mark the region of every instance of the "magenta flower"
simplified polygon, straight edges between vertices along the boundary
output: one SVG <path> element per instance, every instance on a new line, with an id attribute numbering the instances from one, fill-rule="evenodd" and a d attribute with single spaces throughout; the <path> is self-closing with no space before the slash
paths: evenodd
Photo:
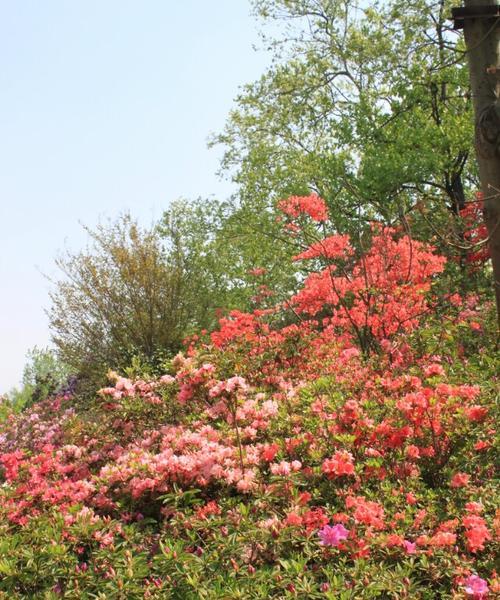
<path id="1" fill-rule="evenodd" d="M 485 597 L 488 593 L 488 586 L 487 582 L 483 579 L 476 575 L 471 575 L 464 581 L 465 587 L 465 592 L 470 595 L 479 600 Z"/>
<path id="2" fill-rule="evenodd" d="M 331 546 L 335 547 L 339 545 L 340 541 L 347 539 L 349 532 L 342 524 L 337 524 L 333 526 L 325 525 L 318 533 L 321 540 L 321 544 L 325 546 Z"/>
<path id="3" fill-rule="evenodd" d="M 413 543 L 407 540 L 403 540 L 403 545 L 407 554 L 415 554 L 416 552 L 416 543 Z"/>

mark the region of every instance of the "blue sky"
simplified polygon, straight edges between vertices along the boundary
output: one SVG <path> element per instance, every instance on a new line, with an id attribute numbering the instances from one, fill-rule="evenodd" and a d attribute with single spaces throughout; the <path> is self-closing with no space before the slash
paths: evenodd
<path id="1" fill-rule="evenodd" d="M 268 56 L 251 48 L 258 40 L 257 27 L 248 0 L 185 0 L 176 3 L 170 0 L 0 0 L 0 393 L 19 383 L 27 351 L 37 344 L 40 348 L 49 344 L 49 333 L 44 309 L 49 307 L 48 291 L 51 286 L 43 274 L 55 276 L 54 257 L 66 247 L 76 250 L 84 246 L 87 240 L 80 223 L 94 226 L 99 221 L 128 210 L 146 225 L 158 218 L 170 201 L 178 197 L 227 196 L 232 190 L 231 184 L 216 177 L 220 151 L 206 149 L 208 135 L 222 128 L 239 86 L 260 76 L 268 62 Z"/>

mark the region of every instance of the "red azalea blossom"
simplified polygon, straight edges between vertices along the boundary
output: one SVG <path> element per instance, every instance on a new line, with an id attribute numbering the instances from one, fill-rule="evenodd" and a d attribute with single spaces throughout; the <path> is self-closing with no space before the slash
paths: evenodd
<path id="1" fill-rule="evenodd" d="M 355 472 L 352 454 L 346 451 L 337 451 L 331 458 L 324 461 L 322 465 L 322 471 L 327 475 L 329 479 L 346 475 L 353 475 Z"/>
<path id="2" fill-rule="evenodd" d="M 324 200 L 315 194 L 311 194 L 310 196 L 292 196 L 285 200 L 279 201 L 279 207 L 282 212 L 291 217 L 295 218 L 302 214 L 306 214 L 314 220 L 317 221 L 326 221 L 328 218 L 328 211 Z"/>
<path id="3" fill-rule="evenodd" d="M 455 488 L 466 487 L 470 480 L 470 476 L 468 474 L 464 473 L 457 473 L 451 478 L 450 485 L 451 487 Z"/>

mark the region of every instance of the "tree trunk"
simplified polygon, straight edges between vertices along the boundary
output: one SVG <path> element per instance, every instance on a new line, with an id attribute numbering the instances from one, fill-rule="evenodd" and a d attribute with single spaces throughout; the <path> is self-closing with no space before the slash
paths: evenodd
<path id="1" fill-rule="evenodd" d="M 489 245 L 493 270 L 495 295 L 497 308 L 498 324 L 500 329 L 500 17 L 485 18 L 478 15 L 472 18 L 464 18 L 464 33 L 469 65 L 471 87 L 475 118 L 475 145 L 482 190 L 484 197 L 484 218 L 489 237 Z M 497 1 L 479 0 L 465 0 L 465 8 L 472 8 L 498 6 Z"/>

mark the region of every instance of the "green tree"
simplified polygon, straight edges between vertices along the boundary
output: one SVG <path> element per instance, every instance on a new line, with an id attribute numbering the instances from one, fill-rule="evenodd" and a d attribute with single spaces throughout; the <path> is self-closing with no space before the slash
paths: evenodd
<path id="1" fill-rule="evenodd" d="M 451 217 L 458 214 L 471 190 L 477 190 L 476 166 L 471 157 L 473 141 L 472 111 L 463 43 L 449 22 L 452 1 L 417 0 L 411 3 L 399 0 L 357 2 L 352 0 L 254 0 L 255 13 L 270 25 L 273 37 L 263 37 L 274 58 L 271 67 L 259 80 L 244 87 L 222 133 L 212 141 L 226 146 L 221 170 L 231 173 L 240 190 L 240 223 L 250 223 L 264 235 L 276 233 L 269 226 L 276 200 L 294 194 L 316 192 L 327 200 L 337 231 L 355 233 L 371 218 L 390 223 L 401 221 L 427 238 L 436 235 L 445 245 L 454 244 L 456 253 L 464 249 L 460 220 Z"/>
<path id="2" fill-rule="evenodd" d="M 22 384 L 21 389 L 14 388 L 8 395 L 9 400 L 16 410 L 22 410 L 29 407 L 34 403 L 42 401 L 65 386 L 67 384 L 72 373 L 71 369 L 59 359 L 54 350 L 47 348 L 42 349 L 35 347 L 27 353 L 27 361 L 23 371 Z"/>
<path id="3" fill-rule="evenodd" d="M 169 249 L 182 258 L 188 284 L 186 290 L 189 304 L 197 307 L 197 323 L 199 328 L 212 329 L 219 315 L 233 309 L 248 310 L 265 304 L 270 288 L 279 294 L 296 286 L 295 269 L 291 267 L 290 257 L 297 249 L 297 245 L 288 241 L 274 215 L 268 212 L 260 217 L 267 220 L 265 227 L 251 223 L 256 218 L 252 211 L 245 212 L 247 207 L 237 205 L 234 198 L 226 202 L 207 199 L 174 202 L 164 214 L 159 230 Z"/>
<path id="4" fill-rule="evenodd" d="M 166 246 L 169 255 L 181 266 L 185 283 L 184 296 L 186 303 L 192 307 L 193 311 L 192 325 L 198 328 L 210 328 L 215 322 L 217 310 L 226 304 L 226 292 L 229 285 L 226 274 L 221 265 L 221 258 L 216 248 L 216 241 L 220 229 L 230 211 L 229 205 L 212 199 L 200 199 L 190 201 L 183 199 L 172 202 L 163 215 L 158 227 L 158 232 Z"/>
<path id="5" fill-rule="evenodd" d="M 157 365 L 163 357 L 178 351 L 186 334 L 205 323 L 206 313 L 203 306 L 193 294 L 193 280 L 190 256 L 186 255 L 180 232 L 174 226 L 165 240 L 158 226 L 142 229 L 130 216 L 126 215 L 113 222 L 99 226 L 93 231 L 87 228 L 92 244 L 84 250 L 74 253 L 69 252 L 56 261 L 62 276 L 55 284 L 51 295 L 52 305 L 48 313 L 54 342 L 62 359 L 80 374 L 94 378 L 102 377 L 108 368 L 126 368 L 134 357 L 150 365 Z"/>
<path id="6" fill-rule="evenodd" d="M 234 219 L 234 206 L 211 199 L 200 199 L 192 201 L 179 200 L 172 203 L 159 223 L 148 229 L 142 228 L 128 215 L 93 229 L 86 228 L 92 244 L 84 250 L 76 253 L 68 252 L 56 261 L 61 274 L 51 294 L 52 305 L 48 313 L 54 343 L 62 360 L 69 365 L 80 375 L 92 381 L 102 378 L 109 368 L 124 370 L 133 364 L 135 369 L 155 368 L 181 348 L 187 336 L 215 326 L 220 315 L 232 309 L 249 310 L 267 298 L 262 284 L 283 280 L 285 271 L 280 265 L 282 256 L 268 237 L 265 247 L 240 229 L 240 218 Z M 264 275 L 253 276 L 248 273 L 249 268 L 263 263 L 270 267 Z"/>

